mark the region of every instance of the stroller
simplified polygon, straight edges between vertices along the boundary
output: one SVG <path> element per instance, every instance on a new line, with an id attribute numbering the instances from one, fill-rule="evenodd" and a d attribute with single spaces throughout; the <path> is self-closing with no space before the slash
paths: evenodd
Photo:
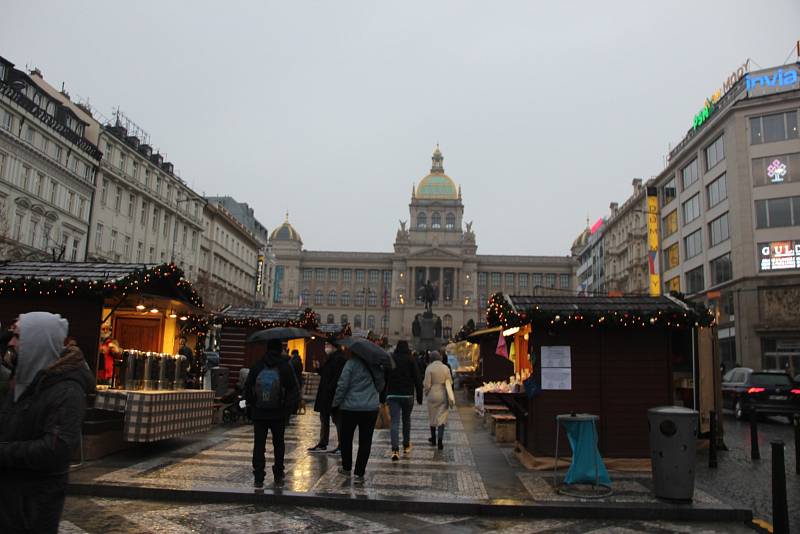
<path id="1" fill-rule="evenodd" d="M 222 416 L 223 423 L 234 423 L 240 421 L 249 422 L 249 417 L 245 399 L 239 385 L 234 389 L 230 389 L 225 395 L 221 397 L 221 403 L 228 405 L 223 409 Z"/>

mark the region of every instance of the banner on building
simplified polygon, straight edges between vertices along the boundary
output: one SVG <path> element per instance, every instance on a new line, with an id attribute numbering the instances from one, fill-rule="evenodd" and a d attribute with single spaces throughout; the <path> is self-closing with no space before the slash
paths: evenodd
<path id="1" fill-rule="evenodd" d="M 256 285 L 255 290 L 256 294 L 261 294 L 263 287 L 263 277 L 264 259 L 264 255 L 260 254 L 259 253 L 258 257 L 256 269 Z"/>
<path id="2" fill-rule="evenodd" d="M 648 187 L 646 200 L 647 202 L 647 234 L 648 256 L 649 278 L 649 294 L 652 296 L 661 296 L 659 260 L 659 214 L 657 190 L 655 187 Z"/>

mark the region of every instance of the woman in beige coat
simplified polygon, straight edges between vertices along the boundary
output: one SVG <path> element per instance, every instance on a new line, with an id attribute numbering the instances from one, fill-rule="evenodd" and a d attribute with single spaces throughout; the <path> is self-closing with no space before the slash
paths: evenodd
<path id="1" fill-rule="evenodd" d="M 437 445 L 437 428 L 438 430 L 438 449 L 443 450 L 444 428 L 448 418 L 448 408 L 455 404 L 452 395 L 452 379 L 449 368 L 442 363 L 442 355 L 437 351 L 432 351 L 429 355 L 431 362 L 426 369 L 423 383 L 424 391 L 426 395 L 431 435 L 428 441 L 432 445 Z"/>

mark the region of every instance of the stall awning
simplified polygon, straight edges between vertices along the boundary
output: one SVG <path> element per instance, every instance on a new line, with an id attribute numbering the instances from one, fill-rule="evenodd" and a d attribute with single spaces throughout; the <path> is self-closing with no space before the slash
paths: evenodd
<path id="1" fill-rule="evenodd" d="M 489 334 L 498 332 L 503 329 L 499 325 L 498 327 L 494 327 L 478 330 L 470 334 L 467 338 L 468 340 L 477 339 Z"/>
<path id="2" fill-rule="evenodd" d="M 223 318 L 238 319 L 250 319 L 273 322 L 290 321 L 299 321 L 304 317 L 305 309 L 290 309 L 268 308 L 253 308 L 239 307 L 237 308 L 231 308 L 220 314 Z"/>

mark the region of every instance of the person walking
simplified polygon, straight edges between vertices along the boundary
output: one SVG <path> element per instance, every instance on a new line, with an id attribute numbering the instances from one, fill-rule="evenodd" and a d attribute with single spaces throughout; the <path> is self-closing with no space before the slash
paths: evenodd
<path id="1" fill-rule="evenodd" d="M 371 450 L 372 439 L 382 392 L 385 386 L 384 370 L 378 367 L 374 368 L 354 354 L 345 364 L 337 384 L 332 406 L 340 412 L 342 433 L 339 443 L 341 448 L 342 466 L 339 471 L 349 477 L 351 473 L 352 463 L 352 445 L 356 426 L 359 431 L 359 447 L 354 470 L 354 483 L 360 485 L 364 483 L 365 472 Z"/>
<path id="2" fill-rule="evenodd" d="M 252 462 L 255 488 L 263 488 L 265 473 L 265 453 L 267 434 L 271 431 L 274 454 L 274 464 L 272 468 L 275 486 L 281 486 L 284 481 L 284 464 L 285 448 L 284 433 L 288 415 L 296 411 L 299 400 L 299 389 L 294 372 L 287 357 L 283 352 L 283 343 L 279 340 L 269 340 L 267 344 L 265 356 L 251 367 L 245 383 L 245 394 L 254 426 L 254 440 Z"/>
<path id="3" fill-rule="evenodd" d="M 390 370 L 388 374 L 386 399 L 391 415 L 391 433 L 392 461 L 399 461 L 399 435 L 400 425 L 402 420 L 403 444 L 403 455 L 408 455 L 411 450 L 410 434 L 411 426 L 410 421 L 415 395 L 418 404 L 422 405 L 422 381 L 419 369 L 406 340 L 400 340 L 397 344 L 394 353 L 395 368 Z"/>
<path id="4" fill-rule="evenodd" d="M 86 396 L 95 390 L 95 379 L 77 345 L 63 346 L 68 330 L 68 321 L 55 314 L 44 312 L 33 312 L 20 315 L 12 330 L 12 336 L 8 343 L 8 365 L 14 366 L 14 382 L 0 409 L 0 533 L 57 533 L 63 507 L 71 454 L 80 443 L 82 425 L 86 409 Z"/>
<path id="5" fill-rule="evenodd" d="M 439 450 L 443 450 L 443 441 L 445 426 L 448 419 L 448 408 L 454 406 L 454 400 L 452 394 L 452 380 L 449 368 L 442 363 L 442 354 L 437 351 L 432 351 L 429 355 L 431 362 L 426 369 L 423 384 L 427 399 L 427 403 L 431 436 L 428 441 L 432 446 L 437 444 Z"/>
<path id="6" fill-rule="evenodd" d="M 330 423 L 333 418 L 337 433 L 337 446 L 330 453 L 334 454 L 340 452 L 341 438 L 341 427 L 339 414 L 334 415 L 332 411 L 333 401 L 339 379 L 346 362 L 345 354 L 334 344 L 333 339 L 326 341 L 324 349 L 328 357 L 325 363 L 316 371 L 320 376 L 320 381 L 315 399 L 314 410 L 319 413 L 320 421 L 320 433 L 318 443 L 307 450 L 311 452 L 325 452 L 328 446 L 330 433 Z"/>

